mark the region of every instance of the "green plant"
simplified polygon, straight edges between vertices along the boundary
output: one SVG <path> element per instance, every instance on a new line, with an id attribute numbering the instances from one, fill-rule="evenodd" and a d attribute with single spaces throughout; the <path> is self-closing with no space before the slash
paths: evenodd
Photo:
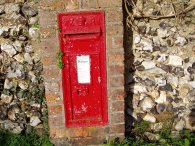
<path id="1" fill-rule="evenodd" d="M 128 146 L 131 144 L 128 142 L 131 142 L 127 139 L 125 139 L 121 141 L 118 140 L 120 139 L 116 139 L 112 141 L 109 140 L 101 146 Z"/>
<path id="2" fill-rule="evenodd" d="M 61 69 L 63 69 L 64 65 L 62 59 L 62 58 L 64 54 L 62 52 L 58 52 L 57 55 L 57 66 Z"/>
<path id="3" fill-rule="evenodd" d="M 41 135 L 38 135 L 34 130 L 32 133 L 28 134 L 15 134 L 8 131 L 2 130 L 1 128 L 0 133 L 0 145 L 3 146 L 53 146 L 50 141 L 49 138 L 49 134 L 45 133 Z"/>
<path id="4" fill-rule="evenodd" d="M 32 27 L 35 28 L 39 28 L 39 22 L 37 22 L 33 24 Z"/>
<path id="5" fill-rule="evenodd" d="M 147 121 L 143 121 L 139 122 L 135 122 L 134 127 L 135 133 L 138 133 L 136 134 L 141 135 L 149 129 L 151 123 Z"/>
<path id="6" fill-rule="evenodd" d="M 169 139 L 171 135 L 171 133 L 173 121 L 174 120 L 170 119 L 166 121 L 165 121 L 162 128 L 160 132 L 160 137 L 164 139 Z"/>

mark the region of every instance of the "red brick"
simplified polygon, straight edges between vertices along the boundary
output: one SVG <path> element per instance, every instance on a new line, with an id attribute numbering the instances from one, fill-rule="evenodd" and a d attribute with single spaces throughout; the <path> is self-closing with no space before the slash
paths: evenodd
<path id="1" fill-rule="evenodd" d="M 113 76 L 115 77 L 110 77 L 110 86 L 113 87 L 123 87 L 124 85 L 124 77 L 122 76 Z"/>
<path id="2" fill-rule="evenodd" d="M 44 68 L 43 73 L 44 78 L 51 79 L 55 79 L 61 77 L 60 74 L 61 70 L 56 67 L 57 68 Z"/>
<path id="3" fill-rule="evenodd" d="M 110 35 L 108 36 L 113 35 L 114 36 L 119 35 L 123 35 L 123 28 L 122 24 L 108 24 L 106 28 L 107 35 Z"/>
<path id="4" fill-rule="evenodd" d="M 101 136 L 100 135 L 102 136 L 109 133 L 109 128 L 107 127 L 90 127 L 89 130 L 89 136 L 92 137 L 96 137 L 97 135 Z"/>
<path id="5" fill-rule="evenodd" d="M 57 105 L 55 106 L 48 106 L 48 110 L 49 116 L 53 116 L 62 115 L 62 105 Z"/>
<path id="6" fill-rule="evenodd" d="M 41 27 L 40 30 L 40 34 L 41 38 L 52 38 L 56 37 L 56 28 L 52 27 L 46 27 L 48 28 Z"/>
<path id="7" fill-rule="evenodd" d="M 123 112 L 124 110 L 124 101 L 115 101 L 117 102 L 113 102 L 112 105 L 112 111 L 115 112 L 119 112 L 119 111 Z"/>
<path id="8" fill-rule="evenodd" d="M 47 94 L 46 92 L 46 96 L 47 104 L 53 104 L 62 103 L 62 98 L 61 100 L 60 95 L 54 92 L 50 92 Z"/>
<path id="9" fill-rule="evenodd" d="M 51 139 L 53 139 L 62 138 L 66 136 L 66 130 L 63 128 L 50 128 L 50 135 Z"/>
<path id="10" fill-rule="evenodd" d="M 59 52 L 59 47 L 57 47 L 59 43 L 58 39 L 56 37 L 54 38 L 41 39 L 40 47 L 44 52 L 45 53 L 41 55 L 45 56 L 52 57 L 56 58 L 57 52 Z"/>
<path id="11" fill-rule="evenodd" d="M 97 135 L 96 137 L 91 137 L 79 138 L 71 139 L 73 140 L 73 144 L 70 146 L 101 146 L 103 143 L 104 142 L 106 141 L 106 136 L 102 135 L 104 136 L 100 135 L 101 136 Z"/>
<path id="12" fill-rule="evenodd" d="M 111 76 L 112 75 L 123 75 L 124 73 L 124 65 L 111 65 L 112 66 L 109 66 Z"/>
<path id="13" fill-rule="evenodd" d="M 39 4 L 39 8 L 46 10 L 63 10 L 65 8 L 66 2 L 65 0 L 40 0 Z"/>
<path id="14" fill-rule="evenodd" d="M 115 52 L 116 53 L 109 53 L 108 56 L 108 61 L 109 65 L 113 64 L 117 65 L 115 64 L 122 64 L 123 66 L 124 62 L 124 54 Z"/>
<path id="15" fill-rule="evenodd" d="M 113 37 L 112 40 L 112 48 L 123 48 L 123 36 L 115 36 L 117 37 Z"/>
<path id="16" fill-rule="evenodd" d="M 45 90 L 48 92 L 59 92 L 61 87 L 61 81 L 55 81 L 45 78 L 44 77 L 45 81 Z"/>
<path id="17" fill-rule="evenodd" d="M 109 97 L 113 100 L 111 101 L 120 100 L 124 100 L 125 94 L 124 89 L 111 89 L 109 92 Z"/>
<path id="18" fill-rule="evenodd" d="M 103 8 L 112 7 L 110 8 L 117 7 L 122 7 L 122 1 L 120 0 L 83 0 L 81 1 L 82 5 L 82 8 L 86 9 L 87 8 Z"/>
<path id="19" fill-rule="evenodd" d="M 57 64 L 57 58 L 52 56 L 47 57 L 49 56 L 43 56 L 45 57 L 42 57 L 42 62 L 44 66 L 55 65 Z"/>
<path id="20" fill-rule="evenodd" d="M 58 126 L 63 127 L 61 126 L 65 126 L 64 119 L 65 118 L 61 116 L 59 117 L 49 117 L 49 123 L 50 127 Z"/>
<path id="21" fill-rule="evenodd" d="M 41 19 L 39 19 L 41 27 L 46 27 L 57 26 L 57 15 L 55 11 L 40 10 L 39 13 L 39 18 Z"/>
<path id="22" fill-rule="evenodd" d="M 72 138 L 84 137 L 88 137 L 89 135 L 89 128 L 87 127 L 81 127 L 77 128 L 74 128 L 68 129 L 68 135 Z"/>
<path id="23" fill-rule="evenodd" d="M 125 133 L 125 125 L 124 124 L 120 124 L 118 125 L 111 125 L 110 128 L 110 132 L 111 134 L 116 133 Z"/>
<path id="24" fill-rule="evenodd" d="M 122 13 L 123 15 L 122 8 L 121 9 L 117 8 L 118 9 L 110 9 L 106 10 L 106 14 L 107 22 L 110 22 L 121 23 L 123 19 L 123 17 Z"/>
<path id="25" fill-rule="evenodd" d="M 112 113 L 111 116 L 111 121 L 110 121 L 112 126 L 112 124 L 115 124 L 124 123 L 124 112 L 122 113 Z"/>

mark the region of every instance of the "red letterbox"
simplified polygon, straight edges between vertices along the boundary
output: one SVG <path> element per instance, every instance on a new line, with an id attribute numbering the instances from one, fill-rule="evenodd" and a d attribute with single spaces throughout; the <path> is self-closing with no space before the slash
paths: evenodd
<path id="1" fill-rule="evenodd" d="M 66 126 L 69 127 L 82 126 L 103 125 L 107 124 L 108 119 L 107 116 L 106 75 L 106 59 L 105 36 L 105 25 L 104 12 L 98 12 L 90 12 L 64 13 L 58 15 L 58 20 L 60 31 L 59 35 L 61 51 L 64 53 L 63 59 L 64 67 L 62 71 L 63 92 L 64 98 L 66 121 Z"/>

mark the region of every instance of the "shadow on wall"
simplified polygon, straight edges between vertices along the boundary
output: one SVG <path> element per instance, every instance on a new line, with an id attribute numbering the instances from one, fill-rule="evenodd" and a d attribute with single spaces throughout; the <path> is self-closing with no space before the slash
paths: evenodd
<path id="1" fill-rule="evenodd" d="M 124 35 L 124 39 L 123 46 L 124 44 L 124 49 L 125 55 L 124 53 L 125 61 L 125 90 L 126 94 L 125 101 L 125 134 L 126 136 L 130 136 L 131 131 L 133 124 L 134 119 L 133 118 L 131 115 L 133 114 L 133 94 L 130 90 L 130 87 L 133 87 L 135 83 L 134 75 L 135 69 L 134 65 L 133 64 L 134 60 L 133 49 L 132 50 L 133 42 L 133 32 L 132 28 L 127 26 L 127 19 L 128 15 L 125 6 L 125 0 L 123 0 L 123 17 Z M 129 5 L 128 8 L 130 12 L 132 9 Z"/>

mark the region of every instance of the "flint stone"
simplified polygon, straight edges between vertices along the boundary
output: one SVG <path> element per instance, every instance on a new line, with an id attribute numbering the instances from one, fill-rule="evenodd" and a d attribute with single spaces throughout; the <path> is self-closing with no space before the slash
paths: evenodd
<path id="1" fill-rule="evenodd" d="M 173 110 L 173 105 L 172 104 L 168 104 L 166 108 L 166 111 L 169 112 L 173 112 L 174 108 Z"/>
<path id="2" fill-rule="evenodd" d="M 0 119 L 3 120 L 7 119 L 7 105 L 0 105 Z"/>
<path id="3" fill-rule="evenodd" d="M 185 125 L 185 121 L 184 121 L 181 119 L 175 126 L 175 130 L 179 131 L 183 130 L 183 129 Z"/>
<path id="4" fill-rule="evenodd" d="M 12 102 L 13 98 L 13 96 L 12 95 L 8 95 L 2 94 L 0 98 L 1 98 L 1 102 L 8 104 Z"/>
<path id="5" fill-rule="evenodd" d="M 191 81 L 190 83 L 189 81 L 189 85 L 193 88 L 195 88 L 195 81 Z"/>
<path id="6" fill-rule="evenodd" d="M 152 52 L 153 50 L 152 41 L 149 39 L 142 39 L 141 42 L 143 45 L 143 49 L 144 51 L 148 51 Z"/>
<path id="7" fill-rule="evenodd" d="M 150 125 L 152 126 L 150 127 L 151 129 L 152 130 L 156 132 L 159 132 L 163 127 L 163 123 L 155 123 Z"/>
<path id="8" fill-rule="evenodd" d="M 144 120 L 149 122 L 154 123 L 156 122 L 156 118 L 152 115 L 147 113 L 143 119 Z"/>
<path id="9" fill-rule="evenodd" d="M 21 82 L 17 85 L 23 90 L 26 90 L 28 88 L 28 84 L 23 82 Z"/>
<path id="10" fill-rule="evenodd" d="M 192 69 L 195 69 L 195 62 L 193 62 L 192 65 Z"/>
<path id="11" fill-rule="evenodd" d="M 142 67 L 143 65 L 146 70 L 150 69 L 155 68 L 156 64 L 152 61 L 143 61 L 142 63 Z"/>
<path id="12" fill-rule="evenodd" d="M 14 59 L 19 62 L 22 63 L 24 62 L 24 58 L 22 54 L 18 54 L 14 56 Z"/>
<path id="13" fill-rule="evenodd" d="M 13 82 L 8 80 L 7 78 L 4 83 L 4 88 L 7 89 L 12 89 L 10 88 L 14 87 L 14 83 Z"/>
<path id="14" fill-rule="evenodd" d="M 156 107 L 157 112 L 160 113 L 164 111 L 166 106 L 164 105 L 166 104 L 158 104 Z"/>
<path id="15" fill-rule="evenodd" d="M 24 44 L 20 41 L 15 41 L 13 44 L 14 47 L 16 51 L 21 52 L 22 52 L 22 44 Z"/>
<path id="16" fill-rule="evenodd" d="M 40 121 L 39 117 L 35 116 L 32 116 L 30 119 L 30 125 L 34 127 L 41 123 L 41 119 Z"/>
<path id="17" fill-rule="evenodd" d="M 33 64 L 33 61 L 29 53 L 25 53 L 24 56 L 24 61 L 28 63 L 29 64 Z"/>
<path id="18" fill-rule="evenodd" d="M 29 18 L 28 24 L 31 25 L 32 25 L 38 22 L 38 17 L 36 16 L 37 17 L 33 17 Z"/>
<path id="19" fill-rule="evenodd" d="M 4 6 L 2 5 L 0 5 L 0 14 L 4 13 Z"/>
<path id="20" fill-rule="evenodd" d="M 25 6 L 24 4 L 22 8 L 22 12 L 27 18 L 27 16 L 30 17 L 35 16 L 38 12 L 36 8 L 32 6 L 25 4 Z"/>
<path id="21" fill-rule="evenodd" d="M 141 100 L 139 106 L 144 110 L 142 111 L 146 111 L 149 110 L 154 107 L 155 103 L 153 101 L 150 97 L 145 97 L 142 101 Z"/>
<path id="22" fill-rule="evenodd" d="M 0 36 L 7 37 L 9 34 L 9 27 L 3 26 L 1 27 L 0 28 Z"/>
<path id="23" fill-rule="evenodd" d="M 190 91 L 189 94 L 191 97 L 195 97 L 195 89 L 194 89 Z"/>
<path id="24" fill-rule="evenodd" d="M 172 103 L 173 101 L 173 99 L 170 95 L 169 97 L 168 95 L 167 100 L 168 103 Z"/>
<path id="25" fill-rule="evenodd" d="M 188 67 L 187 70 L 190 74 L 195 74 L 195 69 L 191 68 L 193 67 Z"/>
<path id="26" fill-rule="evenodd" d="M 145 132 L 144 134 L 149 140 L 156 141 L 160 139 L 160 135 L 158 134 L 154 134 L 149 132 Z"/>
<path id="27" fill-rule="evenodd" d="M 140 35 L 135 35 L 134 39 L 134 43 L 137 44 L 141 42 L 141 38 Z"/>
<path id="28" fill-rule="evenodd" d="M 168 63 L 169 65 L 178 66 L 182 66 L 183 64 L 183 59 L 181 57 L 173 55 L 170 55 L 169 58 L 169 62 Z"/>
<path id="29" fill-rule="evenodd" d="M 38 38 L 39 32 L 38 34 L 38 29 L 36 28 L 30 28 L 29 31 L 29 35 L 31 39 L 36 40 L 34 39 Z"/>
<path id="30" fill-rule="evenodd" d="M 169 49 L 165 46 L 161 46 L 160 48 L 160 52 L 163 53 L 164 53 Z"/>
<path id="31" fill-rule="evenodd" d="M 182 85 L 179 89 L 179 91 L 180 95 L 184 97 L 188 95 L 190 90 L 189 86 L 187 85 Z"/>
<path id="32" fill-rule="evenodd" d="M 181 46 L 184 46 L 187 42 L 187 41 L 184 37 L 178 36 L 176 39 L 175 44 L 177 44 Z"/>
<path id="33" fill-rule="evenodd" d="M 147 78 L 148 79 L 144 80 L 145 85 L 148 86 L 154 86 L 155 84 L 155 82 Z"/>
<path id="34" fill-rule="evenodd" d="M 172 92 L 173 90 L 172 86 L 168 83 L 164 86 L 160 86 L 159 89 L 161 91 L 167 91 Z"/>
<path id="35" fill-rule="evenodd" d="M 161 45 L 161 44 L 160 40 L 158 36 L 154 37 L 153 36 L 153 41 L 154 45 L 158 45 L 157 46 Z"/>
<path id="36" fill-rule="evenodd" d="M 136 70 L 140 71 L 144 71 L 145 70 L 144 66 L 140 65 L 141 66 L 137 66 L 136 69 Z"/>
<path id="37" fill-rule="evenodd" d="M 181 77 L 185 76 L 184 71 L 184 69 L 180 67 L 175 67 L 177 68 L 173 69 L 173 73 L 176 75 Z"/>
<path id="38" fill-rule="evenodd" d="M 17 119 L 16 114 L 20 112 L 20 110 L 17 105 L 15 105 L 11 106 L 8 110 L 8 118 L 13 121 L 15 121 Z"/>
<path id="39" fill-rule="evenodd" d="M 183 102 L 184 101 L 180 98 L 174 98 L 174 102 L 177 103 Z"/>
<path id="40" fill-rule="evenodd" d="M 157 30 L 157 33 L 159 37 L 164 39 L 164 38 L 168 37 L 168 33 L 166 29 L 161 29 L 161 28 Z"/>
<path id="41" fill-rule="evenodd" d="M 164 80 L 162 77 L 157 77 L 156 79 L 155 77 L 156 85 L 161 86 L 165 86 L 167 82 L 165 78 Z"/>
<path id="42" fill-rule="evenodd" d="M 147 27 L 145 26 L 138 26 L 138 32 L 143 35 L 147 32 L 146 31 Z"/>
<path id="43" fill-rule="evenodd" d="M 160 67 L 162 69 L 168 73 L 171 72 L 172 68 L 172 66 L 168 65 L 161 64 Z"/>
<path id="44" fill-rule="evenodd" d="M 139 93 L 143 93 L 147 92 L 147 91 L 146 87 L 142 85 L 137 84 L 135 85 L 130 86 L 130 90 L 134 93 L 136 94 Z"/>
<path id="45" fill-rule="evenodd" d="M 27 37 L 22 35 L 21 34 L 18 38 L 19 41 L 23 41 L 27 40 Z"/>
<path id="46" fill-rule="evenodd" d="M 31 45 L 27 45 L 27 47 L 26 45 L 24 49 L 26 53 L 32 53 L 34 51 L 32 46 Z"/>
<path id="47" fill-rule="evenodd" d="M 163 62 L 167 60 L 167 55 L 165 54 L 161 54 L 157 56 L 157 61 L 159 62 Z"/>
<path id="48" fill-rule="evenodd" d="M 5 7 L 5 13 L 10 14 L 14 12 L 17 13 L 19 13 L 20 9 L 19 4 L 9 3 L 10 4 L 6 4 Z"/>
<path id="49" fill-rule="evenodd" d="M 151 74 L 156 74 L 154 75 L 159 74 L 165 74 L 166 72 L 160 68 L 156 67 L 154 68 L 153 68 L 149 70 L 146 71 Z"/>
<path id="50" fill-rule="evenodd" d="M 12 57 L 17 53 L 13 46 L 5 43 L 4 43 L 2 44 L 1 45 L 1 50 L 5 51 L 10 57 Z"/>
<path id="51" fill-rule="evenodd" d="M 175 76 L 168 76 L 168 78 L 167 79 L 169 83 L 175 87 L 177 87 L 179 83 L 179 78 Z"/>
<path id="52" fill-rule="evenodd" d="M 160 97 L 154 101 L 159 104 L 161 103 L 165 103 L 166 101 L 166 96 L 167 96 L 165 91 L 161 91 L 160 93 Z"/>

